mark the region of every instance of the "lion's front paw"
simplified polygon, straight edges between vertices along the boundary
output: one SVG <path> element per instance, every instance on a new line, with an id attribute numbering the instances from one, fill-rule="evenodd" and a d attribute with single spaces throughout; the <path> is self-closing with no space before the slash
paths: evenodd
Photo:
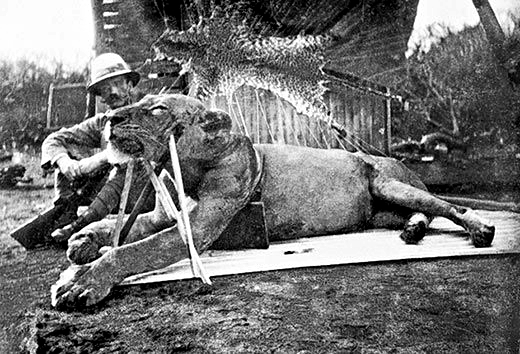
<path id="1" fill-rule="evenodd" d="M 51 287 L 51 304 L 58 309 L 64 309 L 79 308 L 91 306 L 99 302 L 108 296 L 112 288 L 116 283 L 107 270 L 99 270 L 99 264 L 95 263 L 83 265 L 72 265 L 60 275 L 60 279 Z"/>

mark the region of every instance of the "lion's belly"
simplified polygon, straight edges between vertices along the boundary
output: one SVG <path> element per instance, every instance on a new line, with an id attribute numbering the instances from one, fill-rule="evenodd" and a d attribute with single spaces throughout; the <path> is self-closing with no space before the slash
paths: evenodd
<path id="1" fill-rule="evenodd" d="M 265 205 L 266 221 L 270 240 L 289 239 L 298 237 L 350 231 L 364 228 L 372 213 L 372 198 L 369 191 L 368 165 L 350 153 L 339 150 L 325 150 L 288 146 L 266 145 L 254 145 L 264 158 L 261 198 Z"/>

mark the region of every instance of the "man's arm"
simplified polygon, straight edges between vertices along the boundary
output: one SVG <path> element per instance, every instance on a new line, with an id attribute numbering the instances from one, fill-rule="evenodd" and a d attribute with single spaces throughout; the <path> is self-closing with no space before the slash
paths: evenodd
<path id="1" fill-rule="evenodd" d="M 102 151 L 87 158 L 82 159 L 78 161 L 69 157 L 69 156 L 65 154 L 59 155 L 56 159 L 55 164 L 64 175 L 70 180 L 72 180 L 84 175 L 93 173 L 98 170 L 102 167 L 108 164 L 108 160 L 105 149 Z"/>
<path id="2" fill-rule="evenodd" d="M 75 166 L 66 168 L 70 163 L 70 156 L 80 159 L 86 154 L 87 150 L 98 148 L 104 148 L 103 131 L 107 119 L 104 114 L 99 114 L 69 128 L 63 128 L 58 131 L 51 134 L 45 139 L 42 145 L 42 156 L 41 165 L 45 170 L 57 165 L 59 159 L 65 170 L 75 170 L 79 173 L 80 166 Z M 105 163 L 103 154 L 91 160 L 85 161 L 83 168 L 90 169 L 100 163 Z"/>

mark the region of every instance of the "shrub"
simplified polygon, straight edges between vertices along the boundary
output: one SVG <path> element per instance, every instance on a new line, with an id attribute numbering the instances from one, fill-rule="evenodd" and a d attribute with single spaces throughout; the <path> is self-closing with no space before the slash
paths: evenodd
<path id="1" fill-rule="evenodd" d="M 49 87 L 51 83 L 61 83 L 84 82 L 86 77 L 86 70 L 81 71 L 65 71 L 63 64 L 55 62 L 51 70 L 50 65 L 24 59 L 19 59 L 14 61 L 0 60 L 0 144 L 3 149 L 19 148 L 24 146 L 39 147 L 48 133 L 45 131 L 47 104 Z"/>
<path id="2" fill-rule="evenodd" d="M 510 144 L 515 144 L 515 124 L 520 111 L 520 96 L 518 90 L 514 90 L 505 70 L 498 63 L 482 28 L 477 26 L 457 34 L 450 34 L 427 53 L 413 57 L 408 60 L 407 67 L 408 76 L 402 86 L 414 104 L 414 109 L 397 121 L 395 132 L 402 137 L 425 134 L 434 130 L 444 130 L 477 143 L 480 135 L 492 133 L 502 140 L 507 140 Z M 512 44 L 506 43 L 510 48 Z"/>

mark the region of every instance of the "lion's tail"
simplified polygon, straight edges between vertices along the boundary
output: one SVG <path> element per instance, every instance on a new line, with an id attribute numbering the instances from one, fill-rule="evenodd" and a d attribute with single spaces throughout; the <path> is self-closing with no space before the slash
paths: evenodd
<path id="1" fill-rule="evenodd" d="M 474 209 L 479 209 L 495 211 L 509 211 L 513 212 L 520 213 L 520 204 L 513 202 L 500 202 L 488 200 L 475 199 L 471 198 L 457 197 L 450 196 L 436 195 L 439 199 L 458 205 Z"/>

